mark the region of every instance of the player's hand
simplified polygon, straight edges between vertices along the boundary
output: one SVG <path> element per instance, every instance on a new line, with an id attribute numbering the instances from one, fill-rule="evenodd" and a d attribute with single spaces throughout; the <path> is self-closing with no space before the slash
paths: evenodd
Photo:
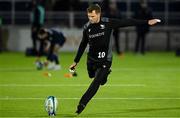
<path id="1" fill-rule="evenodd" d="M 70 70 L 75 71 L 75 66 L 76 68 L 77 64 L 75 61 L 69 68 Z"/>
<path id="2" fill-rule="evenodd" d="M 150 19 L 152 20 L 148 20 L 148 24 L 150 25 L 154 25 L 162 21 L 159 19 Z"/>

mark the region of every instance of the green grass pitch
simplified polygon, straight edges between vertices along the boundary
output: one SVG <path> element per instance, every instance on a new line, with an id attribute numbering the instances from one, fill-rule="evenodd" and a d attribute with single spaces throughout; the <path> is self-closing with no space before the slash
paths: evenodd
<path id="1" fill-rule="evenodd" d="M 77 68 L 78 77 L 70 78 L 65 78 L 64 74 L 68 73 L 68 67 L 73 61 L 75 53 L 60 53 L 60 57 L 62 68 L 60 71 L 36 70 L 34 62 L 36 57 L 27 57 L 22 53 L 14 53 L 0 53 L 0 117 L 48 117 L 44 107 L 44 102 L 47 96 L 52 95 L 57 97 L 59 104 L 57 113 L 57 117 L 130 117 L 180 117 L 180 57 L 176 57 L 173 52 L 164 53 L 162 52 L 154 52 L 148 53 L 144 56 L 136 55 L 132 53 L 128 53 L 123 57 L 120 58 L 114 54 L 112 67 L 112 71 L 105 86 L 101 86 L 99 90 L 92 100 L 89 103 L 84 111 L 78 116 L 75 115 L 75 110 L 80 98 L 86 90 L 91 81 L 88 77 L 86 69 L 86 53 L 82 58 Z M 53 75 L 49 77 L 44 76 L 44 72 L 49 72 Z"/>

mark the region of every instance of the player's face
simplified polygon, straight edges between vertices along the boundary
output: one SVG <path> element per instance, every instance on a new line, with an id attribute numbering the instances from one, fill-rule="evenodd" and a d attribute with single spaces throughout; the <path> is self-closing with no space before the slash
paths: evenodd
<path id="1" fill-rule="evenodd" d="M 96 13 L 94 9 L 92 12 L 89 12 L 87 13 L 89 21 L 91 22 L 89 23 L 95 24 L 93 23 L 98 23 L 100 20 L 100 13 Z"/>

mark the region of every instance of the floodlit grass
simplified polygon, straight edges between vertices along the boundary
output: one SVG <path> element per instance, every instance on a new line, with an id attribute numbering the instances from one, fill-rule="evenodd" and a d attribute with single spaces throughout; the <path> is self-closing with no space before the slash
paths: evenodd
<path id="1" fill-rule="evenodd" d="M 92 100 L 89 103 L 84 111 L 78 117 L 151 117 L 180 117 L 180 58 L 176 57 L 174 53 L 159 53 L 148 53 L 144 56 L 127 53 L 124 57 L 120 57 L 114 54 L 112 68 L 112 72 L 108 78 L 108 82 L 105 86 L 101 86 L 99 90 Z M 36 57 L 27 57 L 22 53 L 0 53 L 0 117 L 48 117 L 44 107 L 44 102 L 47 96 L 52 95 L 58 97 L 59 106 L 57 114 L 57 117 L 76 117 L 75 110 L 80 98 L 88 87 L 92 80 L 88 79 L 86 68 L 86 53 L 82 58 L 77 68 L 78 76 L 71 78 L 65 78 L 64 74 L 68 73 L 68 67 L 73 61 L 75 53 L 60 53 L 60 61 L 63 69 L 59 71 L 49 71 L 45 69 L 41 70 L 36 70 L 34 62 Z M 45 71 L 51 73 L 51 77 L 44 76 Z"/>

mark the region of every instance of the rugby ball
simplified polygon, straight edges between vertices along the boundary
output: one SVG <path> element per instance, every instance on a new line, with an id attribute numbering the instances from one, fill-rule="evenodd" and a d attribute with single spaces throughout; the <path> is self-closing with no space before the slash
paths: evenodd
<path id="1" fill-rule="evenodd" d="M 45 101 L 45 109 L 49 116 L 55 116 L 57 111 L 58 102 L 56 97 L 52 96 L 48 96 Z"/>
<path id="2" fill-rule="evenodd" d="M 36 64 L 35 62 L 37 70 L 42 70 L 43 68 L 43 63 L 40 61 L 36 61 Z"/>

